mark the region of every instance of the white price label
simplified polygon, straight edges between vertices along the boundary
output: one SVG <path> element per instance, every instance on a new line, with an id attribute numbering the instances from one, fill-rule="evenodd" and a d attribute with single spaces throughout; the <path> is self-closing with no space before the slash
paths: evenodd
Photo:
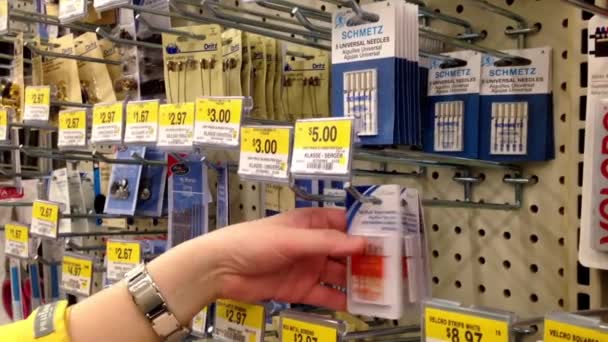
<path id="1" fill-rule="evenodd" d="M 65 254 L 62 262 L 61 287 L 64 291 L 80 296 L 91 296 L 91 287 L 93 271 L 93 262 L 89 257 L 73 254 Z"/>
<path id="2" fill-rule="evenodd" d="M 194 119 L 194 110 L 195 106 L 194 102 L 189 102 L 180 104 L 164 104 L 160 106 L 159 113 L 159 133 L 158 146 L 160 146 L 182 150 L 186 148 L 191 148 L 193 143 Z"/>
<path id="3" fill-rule="evenodd" d="M 201 98 L 196 101 L 195 143 L 200 144 L 223 146 L 233 146 L 235 147 L 239 145 L 239 133 L 241 122 L 243 103 L 243 98 Z"/>
<path id="4" fill-rule="evenodd" d="M 119 7 L 123 5 L 129 4 L 131 0 L 94 0 L 94 8 L 102 10 L 106 10 Z"/>
<path id="5" fill-rule="evenodd" d="M 238 173 L 241 176 L 252 178 L 272 179 L 279 181 L 288 181 L 289 177 L 288 175 L 289 155 L 291 144 L 291 127 L 255 126 L 253 127 L 243 127 L 241 133 L 241 143 L 239 167 Z"/>
<path id="6" fill-rule="evenodd" d="M 8 0 L 0 0 L 0 34 L 6 34 L 8 31 L 8 13 L 9 9 Z"/>
<path id="7" fill-rule="evenodd" d="M 68 147 L 82 147 L 86 146 L 86 122 L 87 120 L 86 111 L 82 110 L 70 110 L 68 111 L 60 111 L 59 116 L 58 146 L 61 147 L 65 146 Z"/>
<path id="8" fill-rule="evenodd" d="M 86 16 L 87 4 L 87 0 L 59 0 L 59 13 L 58 17 L 62 23 L 68 23 L 77 20 Z"/>
<path id="9" fill-rule="evenodd" d="M 27 226 L 13 223 L 9 223 L 5 225 L 5 254 L 19 258 L 27 259 L 29 256 L 29 231 Z"/>
<path id="10" fill-rule="evenodd" d="M 156 143 L 158 135 L 158 121 L 159 101 L 157 100 L 150 101 L 128 102 L 126 110 L 126 124 L 124 142 L 127 143 Z"/>
<path id="11" fill-rule="evenodd" d="M 107 271 L 107 278 L 111 280 L 119 280 L 123 279 L 125 274 L 141 263 L 141 246 L 139 242 L 135 241 L 131 241 L 109 240 L 106 245 Z"/>
<path id="12" fill-rule="evenodd" d="M 103 104 L 95 104 L 93 111 L 93 122 L 91 140 L 93 143 L 114 142 L 122 142 L 123 118 L 123 102 L 115 102 L 117 103 Z"/>
<path id="13" fill-rule="evenodd" d="M 33 202 L 32 211 L 32 215 L 30 231 L 34 235 L 55 239 L 58 237 L 58 224 L 60 212 L 60 205 L 57 203 L 37 200 Z"/>
<path id="14" fill-rule="evenodd" d="M 41 121 L 45 122 L 49 121 L 50 107 L 50 86 L 28 86 L 25 91 L 25 105 L 23 117 L 23 120 L 28 121 Z"/>

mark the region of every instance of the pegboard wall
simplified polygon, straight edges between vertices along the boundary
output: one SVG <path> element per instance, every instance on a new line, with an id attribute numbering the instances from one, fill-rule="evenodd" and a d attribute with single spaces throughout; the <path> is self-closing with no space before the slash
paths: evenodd
<path id="1" fill-rule="evenodd" d="M 513 311 L 523 318 L 541 316 L 550 311 L 596 308 L 608 302 L 608 281 L 602 286 L 602 279 L 608 278 L 607 273 L 582 267 L 577 261 L 578 235 L 581 197 L 586 85 L 586 57 L 582 42 L 590 14 L 558 0 L 494 0 L 490 2 L 520 14 L 541 30 L 526 39 L 526 47 L 551 47 L 553 51 L 553 84 L 556 157 L 554 161 L 543 163 L 530 163 L 523 166 L 524 176 L 536 176 L 538 184 L 525 186 L 523 207 L 519 210 L 509 211 L 456 208 L 425 207 L 426 226 L 430 240 L 433 297 Z M 468 1 L 426 0 L 427 7 L 470 21 L 477 32 L 484 32 L 488 35 L 478 45 L 499 49 L 516 49 L 517 40 L 504 34 L 505 28 L 516 26 L 512 20 L 480 8 Z M 462 186 L 451 179 L 458 170 L 446 168 L 429 168 L 423 176 L 415 178 L 392 177 L 355 179 L 355 184 L 382 184 L 397 183 L 418 188 L 426 199 L 462 200 Z M 474 187 L 472 200 L 501 203 L 513 202 L 512 188 L 501 181 L 508 173 L 501 170 L 474 169 L 476 175 L 486 179 Z M 258 184 L 238 183 L 239 200 L 234 202 L 232 219 L 254 219 L 260 216 L 260 188 Z M 442 32 L 454 35 L 463 31 L 460 27 L 431 19 L 428 25 Z M 324 1 L 297 1 L 303 5 L 331 11 L 336 8 Z M 380 165 L 356 162 L 355 167 L 380 169 Z M 388 171 L 412 171 L 402 166 L 388 164 Z M 236 4 L 261 10 L 253 4 L 240 4 Z M 595 1 L 598 6 L 607 5 L 599 1 Z"/>

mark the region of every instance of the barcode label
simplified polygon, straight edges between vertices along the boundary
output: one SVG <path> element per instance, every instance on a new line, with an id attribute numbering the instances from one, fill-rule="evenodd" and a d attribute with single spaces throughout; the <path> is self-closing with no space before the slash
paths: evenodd
<path id="1" fill-rule="evenodd" d="M 233 341 L 240 342 L 244 342 L 246 341 L 246 337 L 238 331 L 229 329 L 230 330 L 225 331 L 224 337 Z"/>
<path id="2" fill-rule="evenodd" d="M 334 165 L 334 163 L 333 162 L 329 162 L 325 160 L 314 160 L 312 161 L 307 163 L 306 166 L 307 169 L 320 170 L 328 171 L 333 169 Z"/>

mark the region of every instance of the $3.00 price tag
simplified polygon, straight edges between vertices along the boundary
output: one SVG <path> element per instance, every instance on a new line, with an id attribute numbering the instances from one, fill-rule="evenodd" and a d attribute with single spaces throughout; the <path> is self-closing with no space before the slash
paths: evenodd
<path id="1" fill-rule="evenodd" d="M 199 98 L 196 103 L 196 111 L 195 134 L 194 139 L 195 143 L 202 144 L 224 146 L 238 146 L 239 142 L 239 132 L 241 121 L 243 105 L 243 98 Z"/>
<path id="2" fill-rule="evenodd" d="M 294 147 L 291 168 L 291 172 L 295 174 L 330 175 L 334 175 L 347 176 L 349 173 L 351 152 L 352 148 L 352 119 L 313 119 L 311 120 L 300 120 L 296 122 L 294 134 Z"/>
<path id="3" fill-rule="evenodd" d="M 93 271 L 93 261 L 86 256 L 69 253 L 64 255 L 62 263 L 61 288 L 67 292 L 80 296 L 89 296 L 91 293 L 91 287 Z"/>
<path id="4" fill-rule="evenodd" d="M 30 230 L 32 234 L 37 236 L 55 239 L 58 237 L 58 225 L 60 210 L 59 204 L 51 202 L 37 200 L 33 202 L 32 212 L 32 216 Z"/>
<path id="5" fill-rule="evenodd" d="M 194 117 L 194 102 L 177 104 L 164 104 L 160 105 L 159 114 L 159 121 L 160 125 L 159 130 L 158 146 L 170 148 L 174 148 L 178 150 L 190 149 L 193 143 Z"/>
<path id="6" fill-rule="evenodd" d="M 0 0 L 0 34 L 2 35 L 7 33 L 8 31 L 8 0 Z"/>
<path id="7" fill-rule="evenodd" d="M 58 146 L 81 147 L 86 146 L 86 111 L 82 110 L 71 110 L 67 111 L 61 111 L 59 114 Z"/>
<path id="8" fill-rule="evenodd" d="M 240 176 L 256 179 L 274 180 L 284 182 L 289 180 L 288 171 L 289 157 L 291 138 L 291 128 L 287 127 L 255 126 L 250 127 L 243 127 L 241 131 L 241 146 L 239 168 L 238 172 Z"/>
<path id="9" fill-rule="evenodd" d="M 141 263 L 141 246 L 139 242 L 135 241 L 130 241 L 108 240 L 106 247 L 107 269 L 107 278 L 111 280 L 119 280 L 123 279 L 126 273 Z"/>
<path id="10" fill-rule="evenodd" d="M 49 120 L 50 108 L 50 86 L 27 86 L 25 92 L 25 107 L 24 109 L 23 120 L 28 121 L 41 121 L 46 122 Z"/>
<path id="11" fill-rule="evenodd" d="M 509 342 L 509 326 L 508 322 L 469 314 L 459 313 L 452 311 L 439 309 L 431 307 L 425 307 L 425 337 L 424 341 L 429 342 L 482 342 L 486 341 L 499 342 Z"/>
<path id="12" fill-rule="evenodd" d="M 8 110 L 5 108 L 1 108 L 0 106 L 0 141 L 5 141 L 9 139 L 8 134 L 8 125 L 9 119 Z"/>
<path id="13" fill-rule="evenodd" d="M 5 254 L 16 257 L 26 259 L 29 257 L 29 242 L 28 227 L 24 225 L 20 224 L 13 223 L 5 224 Z"/>
<path id="14" fill-rule="evenodd" d="M 264 307 L 260 305 L 247 304 L 229 300 L 221 299 L 216 302 L 215 321 L 215 326 L 214 335 L 225 338 L 230 340 L 252 342 L 262 342 L 264 339 L 264 330 L 265 324 Z"/>
<path id="15" fill-rule="evenodd" d="M 115 102 L 117 103 L 103 104 L 95 104 L 93 111 L 93 122 L 91 140 L 94 143 L 119 143 L 122 141 L 123 119 L 123 102 Z"/>
<path id="16" fill-rule="evenodd" d="M 552 319 L 545 319 L 544 328 L 544 342 L 563 342 L 572 341 L 574 342 L 579 341 L 584 342 L 582 341 L 596 342 L 605 341 L 608 335 L 607 331 L 601 331 L 598 329 L 571 324 Z"/>
<path id="17" fill-rule="evenodd" d="M 338 333 L 336 328 L 331 327 L 298 320 L 286 317 L 281 317 L 281 342 L 337 342 Z"/>
<path id="18" fill-rule="evenodd" d="M 126 108 L 126 124 L 124 142 L 127 143 L 156 143 L 158 135 L 158 116 L 159 104 L 158 100 L 151 101 L 129 102 Z"/>

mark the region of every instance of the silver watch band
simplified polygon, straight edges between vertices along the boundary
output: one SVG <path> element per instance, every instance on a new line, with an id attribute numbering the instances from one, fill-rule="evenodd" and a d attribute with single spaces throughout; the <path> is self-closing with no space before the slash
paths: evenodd
<path id="1" fill-rule="evenodd" d="M 144 264 L 140 264 L 132 270 L 126 274 L 127 284 L 128 289 L 135 303 L 139 309 L 151 323 L 154 330 L 164 341 L 180 341 L 190 333 L 189 329 L 183 327 L 169 310 L 165 301 L 154 281 L 149 274 Z"/>

